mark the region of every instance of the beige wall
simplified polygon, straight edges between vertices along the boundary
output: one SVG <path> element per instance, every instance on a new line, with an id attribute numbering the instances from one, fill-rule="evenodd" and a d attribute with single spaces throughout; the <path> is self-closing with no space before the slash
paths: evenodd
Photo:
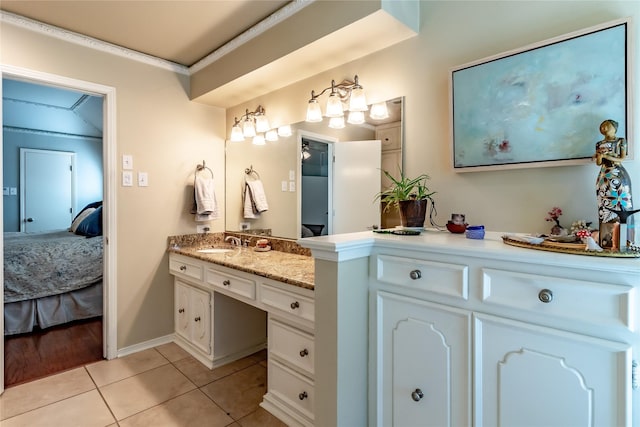
<path id="1" fill-rule="evenodd" d="M 118 335 L 117 344 L 119 349 L 173 333 L 173 288 L 165 252 L 167 236 L 195 232 L 195 225 L 192 215 L 188 214 L 190 196 L 185 190 L 187 184 L 192 183 L 195 166 L 205 160 L 215 173 L 217 180 L 218 200 L 224 201 L 224 110 L 188 101 L 188 77 L 166 70 L 70 43 L 3 23 L 1 30 L 1 62 L 5 64 L 110 86 L 116 88 L 117 128 L 117 160 L 108 174 L 116 174 L 120 184 L 121 154 L 133 154 L 134 172 L 145 171 L 149 176 L 149 187 L 118 187 L 116 192 L 117 204 L 117 311 Z M 223 231 L 224 217 L 212 223 L 214 231 Z"/>
<path id="2" fill-rule="evenodd" d="M 443 225 L 453 211 L 466 213 L 468 222 L 485 224 L 491 231 L 548 232 L 550 224 L 544 220 L 548 210 L 555 205 L 563 208 L 562 224 L 568 227 L 573 220 L 582 219 L 598 222 L 594 187 L 598 169 L 594 164 L 585 165 L 468 173 L 461 174 L 453 172 L 450 159 L 449 86 L 449 70 L 456 66 L 612 20 L 629 16 L 640 22 L 640 2 L 636 1 L 526 1 L 422 1 L 421 6 L 422 25 L 418 36 L 379 52 L 227 110 L 227 130 L 238 112 L 261 103 L 276 121 L 295 122 L 302 120 L 311 89 L 323 88 L 333 79 L 337 80 L 357 74 L 371 101 L 405 95 L 405 170 L 408 176 L 426 172 L 432 177 L 431 188 L 437 191 L 438 222 Z M 640 161 L 625 161 L 636 187 L 636 199 L 640 201 Z M 636 122 L 634 133 L 629 139 L 638 142 L 640 126 Z M 599 138 L 598 123 L 593 123 L 594 144 Z M 634 41 L 636 53 L 640 44 L 637 30 Z M 635 54 L 635 75 L 638 75 L 638 54 Z M 638 102 L 640 89 L 636 87 L 633 99 Z M 639 144 L 635 144 L 635 158 L 640 157 Z"/>

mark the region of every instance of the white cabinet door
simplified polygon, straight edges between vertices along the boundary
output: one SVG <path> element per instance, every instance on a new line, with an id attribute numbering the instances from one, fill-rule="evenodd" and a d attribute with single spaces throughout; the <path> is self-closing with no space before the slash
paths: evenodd
<path id="1" fill-rule="evenodd" d="M 174 319 L 175 325 L 175 332 L 190 341 L 190 328 L 189 315 L 190 291 L 191 287 L 175 280 L 174 291 L 175 299 L 174 303 L 175 307 Z"/>
<path id="2" fill-rule="evenodd" d="M 207 354 L 211 354 L 211 338 L 210 315 L 211 309 L 210 300 L 211 296 L 210 293 L 196 288 L 191 288 L 191 299 L 192 343 L 202 351 Z"/>
<path id="3" fill-rule="evenodd" d="M 378 375 L 376 386 L 376 426 L 455 426 L 470 425 L 471 416 L 470 405 L 471 376 L 470 363 L 470 312 L 379 291 L 376 296 L 376 329 L 378 335 L 375 356 Z"/>
<path id="4" fill-rule="evenodd" d="M 628 345 L 486 315 L 477 315 L 475 325 L 476 366 L 475 373 L 475 405 L 478 417 L 475 426 L 534 426 L 557 427 L 586 426 L 631 426 L 630 404 L 625 396 L 630 396 L 628 382 L 624 378 L 630 378 L 631 351 Z"/>

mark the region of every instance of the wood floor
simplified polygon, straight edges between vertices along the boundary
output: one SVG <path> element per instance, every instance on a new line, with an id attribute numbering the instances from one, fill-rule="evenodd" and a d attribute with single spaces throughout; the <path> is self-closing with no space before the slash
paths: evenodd
<path id="1" fill-rule="evenodd" d="M 19 384 L 97 361 L 102 360 L 102 318 L 100 317 L 36 331 L 32 333 L 5 337 L 4 371 L 5 381 L 5 387 Z"/>

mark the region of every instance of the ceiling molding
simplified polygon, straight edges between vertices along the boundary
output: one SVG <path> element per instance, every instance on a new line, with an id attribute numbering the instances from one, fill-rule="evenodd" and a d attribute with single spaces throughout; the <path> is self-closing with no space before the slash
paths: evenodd
<path id="1" fill-rule="evenodd" d="M 49 136 L 59 136 L 67 138 L 80 139 L 85 139 L 96 141 L 102 141 L 104 138 L 99 137 L 61 132 L 42 130 L 37 129 L 25 128 L 10 126 L 3 125 L 3 131 L 7 131 L 11 132 L 27 134 L 33 134 Z"/>
<path id="2" fill-rule="evenodd" d="M 5 11 L 0 11 L 0 22 L 10 24 L 65 41 L 125 58 L 185 75 L 190 75 L 189 68 L 185 66 L 113 44 L 87 36 L 44 23 Z"/>
<path id="3" fill-rule="evenodd" d="M 317 0 L 293 0 L 293 1 L 247 30 L 236 37 L 221 47 L 194 64 L 189 69 L 190 73 L 195 73 L 210 65 L 229 53 L 256 37 L 280 23 L 311 4 Z"/>

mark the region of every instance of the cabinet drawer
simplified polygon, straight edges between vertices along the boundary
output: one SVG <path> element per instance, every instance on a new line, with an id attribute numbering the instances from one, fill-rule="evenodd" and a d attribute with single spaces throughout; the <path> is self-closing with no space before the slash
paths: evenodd
<path id="1" fill-rule="evenodd" d="M 468 299 L 468 266 L 464 265 L 428 261 L 394 256 L 386 255 L 377 255 L 376 260 L 376 277 L 378 281 L 386 283 L 463 299 Z"/>
<path id="2" fill-rule="evenodd" d="M 266 305 L 277 309 L 306 320 L 313 322 L 315 317 L 314 312 L 314 303 L 313 299 L 291 292 L 286 291 L 269 285 L 263 284 L 261 290 L 261 302 Z"/>
<path id="3" fill-rule="evenodd" d="M 308 418 L 314 420 L 313 410 L 314 406 L 314 385 L 312 381 L 275 361 L 269 360 L 268 369 L 268 381 L 269 393 L 272 393 L 280 399 L 296 409 Z"/>
<path id="4" fill-rule="evenodd" d="M 272 319 L 269 319 L 268 340 L 269 354 L 276 356 L 285 361 L 289 364 L 296 367 L 313 376 L 314 370 L 314 359 L 315 353 L 313 336 L 297 329 Z"/>
<path id="5" fill-rule="evenodd" d="M 256 300 L 256 283 L 252 280 L 220 272 L 209 267 L 206 272 L 206 282 L 218 288 L 224 289 L 232 293 L 252 300 Z"/>
<path id="6" fill-rule="evenodd" d="M 600 325 L 622 325 L 633 330 L 633 306 L 637 303 L 633 287 L 600 283 L 492 269 L 483 269 L 482 298 L 485 303 L 535 314 L 554 317 L 558 319 L 577 320 Z"/>
<path id="7" fill-rule="evenodd" d="M 170 272 L 173 274 L 194 279 L 201 281 L 203 280 L 203 266 L 199 263 L 186 257 L 182 257 L 178 255 L 173 255 L 173 253 L 170 257 Z"/>

